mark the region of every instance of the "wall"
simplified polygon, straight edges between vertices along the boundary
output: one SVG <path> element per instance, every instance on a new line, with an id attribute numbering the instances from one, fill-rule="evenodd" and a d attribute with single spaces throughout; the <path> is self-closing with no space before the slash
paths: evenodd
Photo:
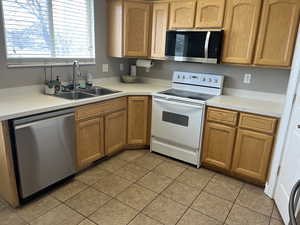
<path id="1" fill-rule="evenodd" d="M 95 28 L 96 60 L 96 65 L 86 66 L 82 66 L 81 69 L 83 74 L 90 72 L 97 78 L 107 76 L 115 75 L 119 75 L 120 71 L 119 70 L 120 66 L 119 65 L 121 62 L 125 64 L 125 70 L 127 70 L 127 60 L 115 59 L 106 56 L 106 41 L 107 37 L 106 26 L 106 0 L 95 0 Z M 13 87 L 36 84 L 42 84 L 44 81 L 44 77 L 43 68 L 7 68 L 6 61 L 6 57 L 4 39 L 4 33 L 2 17 L 2 10 L 0 4 L 0 88 L 4 88 Z M 65 67 L 55 67 L 53 71 L 54 71 L 54 75 L 58 75 L 63 76 L 63 80 L 71 80 L 72 70 L 71 66 L 67 66 Z M 102 73 L 102 63 L 109 63 L 109 73 Z"/>
<path id="2" fill-rule="evenodd" d="M 247 89 L 247 90 L 260 91 L 270 92 L 274 93 L 285 94 L 289 78 L 290 70 L 265 68 L 224 65 L 201 64 L 197 63 L 188 63 L 165 61 L 163 62 L 159 61 L 155 61 L 154 66 L 149 73 L 145 72 L 145 68 L 138 68 L 138 76 L 144 76 L 154 78 L 168 79 L 172 79 L 172 75 L 173 71 L 199 72 L 206 73 L 212 73 L 225 75 L 225 81 L 224 86 L 228 88 Z M 252 80 L 251 84 L 243 84 L 243 75 L 246 73 L 252 73 Z M 135 63 L 133 60 L 131 63 Z"/>

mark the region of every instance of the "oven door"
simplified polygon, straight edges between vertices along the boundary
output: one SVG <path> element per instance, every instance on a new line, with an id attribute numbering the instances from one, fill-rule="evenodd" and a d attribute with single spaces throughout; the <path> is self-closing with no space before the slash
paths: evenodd
<path id="1" fill-rule="evenodd" d="M 199 149 L 204 108 L 204 105 L 200 104 L 186 103 L 181 101 L 175 100 L 165 99 L 154 97 L 153 100 L 152 125 L 152 137 L 158 138 L 167 142 L 176 144 L 180 146 L 185 146 L 195 150 L 196 151 Z"/>

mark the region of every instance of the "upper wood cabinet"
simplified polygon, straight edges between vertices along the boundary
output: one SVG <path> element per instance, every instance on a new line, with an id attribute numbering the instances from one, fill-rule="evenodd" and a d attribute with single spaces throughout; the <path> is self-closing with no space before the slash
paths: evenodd
<path id="1" fill-rule="evenodd" d="M 195 26 L 197 28 L 221 28 L 223 24 L 223 20 L 225 7 L 225 0 L 198 0 L 197 5 L 196 19 Z"/>
<path id="2" fill-rule="evenodd" d="M 154 4 L 153 2 L 152 17 L 152 36 L 151 53 L 151 57 L 156 58 L 161 58 L 165 56 L 166 33 L 168 25 L 169 5 L 169 3 L 165 2 L 164 3 L 156 2 Z"/>
<path id="3" fill-rule="evenodd" d="M 273 142 L 273 136 L 268 135 L 252 131 L 241 129 L 239 129 L 237 137 L 234 156 L 233 161 L 232 170 L 235 175 L 253 180 L 261 184 L 264 184 L 267 175 L 272 148 Z"/>
<path id="4" fill-rule="evenodd" d="M 148 141 L 148 120 L 150 115 L 149 110 L 149 97 L 147 96 L 132 96 L 128 97 L 128 134 L 127 143 L 130 145 L 136 145 L 140 146 L 147 145 Z"/>
<path id="5" fill-rule="evenodd" d="M 174 29 L 178 28 L 183 29 L 189 29 L 194 28 L 195 15 L 196 7 L 196 0 L 174 0 L 170 2 L 170 12 L 169 25 L 170 29 Z"/>
<path id="6" fill-rule="evenodd" d="M 124 55 L 130 57 L 148 57 L 149 38 L 150 18 L 150 3 L 138 1 L 128 1 L 128 0 L 124 2 Z"/>
<path id="7" fill-rule="evenodd" d="M 104 128 L 103 117 L 95 118 L 81 121 L 77 122 L 76 126 L 77 146 L 77 164 L 78 168 L 82 168 L 97 160 L 104 156 Z"/>
<path id="8" fill-rule="evenodd" d="M 261 0 L 227 0 L 226 5 L 225 19 L 224 26 L 224 42 L 223 51 L 222 62 L 229 63 L 247 64 L 251 64 L 253 58 L 255 42 L 257 34 L 258 25 L 260 14 L 261 4 Z"/>
<path id="9" fill-rule="evenodd" d="M 126 139 L 127 119 L 127 114 L 126 110 L 122 110 L 122 111 L 115 112 L 110 114 L 105 117 L 105 155 L 109 155 L 116 152 L 121 150 L 125 147 L 126 143 Z"/>
<path id="10" fill-rule="evenodd" d="M 299 24 L 300 2 L 299 0 L 265 0 L 263 6 L 261 21 L 257 42 L 257 46 L 254 63 L 257 65 L 280 66 L 287 67 L 291 65 L 297 30 Z"/>
<path id="11" fill-rule="evenodd" d="M 205 126 L 205 133 L 203 147 L 203 152 L 202 159 L 203 163 L 220 169 L 226 170 L 230 170 L 233 151 L 234 144 L 235 140 L 235 136 L 236 128 L 215 123 L 208 122 Z"/>

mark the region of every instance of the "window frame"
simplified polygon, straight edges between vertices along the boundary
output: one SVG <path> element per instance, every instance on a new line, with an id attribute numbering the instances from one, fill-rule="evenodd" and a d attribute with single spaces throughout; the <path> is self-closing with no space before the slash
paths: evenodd
<path id="1" fill-rule="evenodd" d="M 94 0 L 87 0 L 87 3 L 90 10 L 90 14 L 89 21 L 90 24 L 89 29 L 90 37 L 90 42 L 94 50 L 94 57 L 86 58 L 76 58 L 78 57 L 70 58 L 63 58 L 58 57 L 52 58 L 41 58 L 37 57 L 29 58 L 9 58 L 7 50 L 7 42 L 5 26 L 4 13 L 3 2 L 0 0 L 0 15 L 1 13 L 0 19 L 4 22 L 0 23 L 0 29 L 3 28 L 3 37 L 4 46 L 3 50 L 5 51 L 5 58 L 8 69 L 9 68 L 35 67 L 41 67 L 54 65 L 55 66 L 67 66 L 72 65 L 74 60 L 78 60 L 81 65 L 96 65 L 96 55 L 95 34 L 96 36 L 95 29 L 95 10 L 94 6 L 95 4 Z M 52 35 L 54 34 L 53 30 L 53 25 L 49 27 Z M 52 6 L 52 0 L 50 0 L 48 7 Z M 52 8 L 51 10 L 51 17 L 52 15 Z"/>

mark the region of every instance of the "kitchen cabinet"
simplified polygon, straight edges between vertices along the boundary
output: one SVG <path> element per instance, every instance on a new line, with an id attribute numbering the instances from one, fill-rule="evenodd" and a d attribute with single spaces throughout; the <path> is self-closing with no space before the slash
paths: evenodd
<path id="1" fill-rule="evenodd" d="M 125 147 L 126 143 L 126 139 L 127 119 L 127 114 L 126 110 L 122 110 L 122 111 L 115 112 L 110 114 L 105 117 L 105 154 L 108 155 L 117 152 L 121 150 Z"/>
<path id="2" fill-rule="evenodd" d="M 278 122 L 278 119 L 270 117 L 224 109 L 212 107 L 208 107 L 207 111 L 203 144 L 202 162 L 204 166 L 211 168 L 256 184 L 264 185 L 266 180 L 274 141 Z"/>
<path id="3" fill-rule="evenodd" d="M 145 2 L 129 1 L 125 1 L 124 4 L 124 45 L 125 51 L 124 49 L 125 56 L 132 57 L 147 57 L 148 55 L 149 32 L 150 24 L 150 3 Z"/>
<path id="4" fill-rule="evenodd" d="M 170 2 L 170 10 L 169 25 L 170 29 L 189 29 L 194 28 L 195 15 L 196 7 L 196 0 L 174 0 Z"/>
<path id="5" fill-rule="evenodd" d="M 148 138 L 149 138 L 148 131 L 149 133 L 148 125 L 148 121 L 150 116 L 149 109 L 149 97 L 147 96 L 131 96 L 129 97 L 128 98 L 128 130 L 127 143 L 128 145 L 139 146 L 143 146 L 148 144 L 149 143 Z"/>
<path id="6" fill-rule="evenodd" d="M 197 5 L 196 19 L 195 26 L 197 28 L 222 28 L 225 6 L 225 0 L 198 0 Z"/>
<path id="7" fill-rule="evenodd" d="M 152 17 L 152 36 L 151 53 L 151 57 L 154 58 L 163 58 L 165 55 L 166 32 L 167 31 L 168 23 L 169 7 L 169 3 L 165 2 L 155 2 L 154 4 L 153 2 Z"/>
<path id="8" fill-rule="evenodd" d="M 227 0 L 226 3 L 225 19 L 224 24 L 224 40 L 222 60 L 223 63 L 251 64 L 252 64 L 252 61 L 254 53 L 254 49 L 257 33 L 259 22 L 261 6 L 262 0 Z"/>
<path id="9" fill-rule="evenodd" d="M 243 129 L 239 129 L 237 135 L 235 150 L 233 161 L 232 170 L 234 175 L 244 178 L 252 179 L 262 184 L 265 182 L 268 170 L 269 163 L 271 155 L 272 148 L 273 142 L 273 136 L 253 131 Z"/>
<path id="10" fill-rule="evenodd" d="M 297 31 L 299 23 L 300 4 L 300 0 L 265 0 L 263 6 L 259 32 L 257 40 L 256 54 L 255 55 L 254 64 L 259 65 L 272 66 L 276 66 L 289 67 L 291 64 Z"/>
<path id="11" fill-rule="evenodd" d="M 231 166 L 231 161 L 233 153 L 233 150 L 235 139 L 236 128 L 216 123 L 208 122 L 205 126 L 205 135 L 203 145 L 203 153 L 202 160 L 204 164 L 223 170 L 229 170 Z"/>

